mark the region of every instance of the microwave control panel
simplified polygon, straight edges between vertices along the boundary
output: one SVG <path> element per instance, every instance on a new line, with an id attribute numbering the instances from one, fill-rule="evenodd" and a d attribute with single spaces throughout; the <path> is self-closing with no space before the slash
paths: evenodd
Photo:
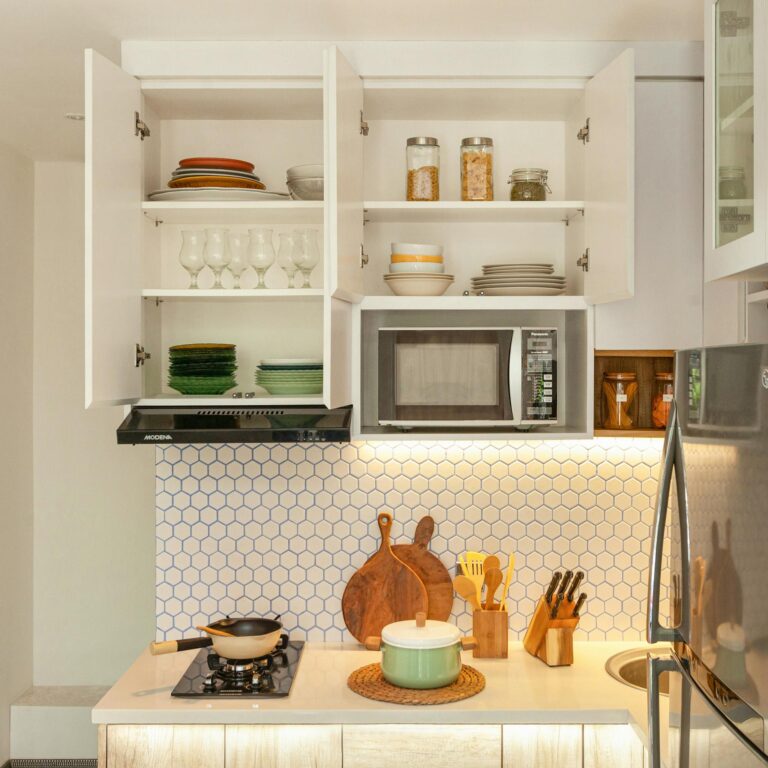
<path id="1" fill-rule="evenodd" d="M 557 422 L 557 329 L 530 329 L 522 328 L 521 332 L 522 350 L 522 422 Z"/>

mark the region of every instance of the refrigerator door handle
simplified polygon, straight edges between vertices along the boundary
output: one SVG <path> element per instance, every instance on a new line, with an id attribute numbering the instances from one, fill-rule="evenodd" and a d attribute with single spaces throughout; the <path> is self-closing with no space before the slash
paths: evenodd
<path id="1" fill-rule="evenodd" d="M 670 656 L 664 657 L 653 656 L 650 652 L 647 656 L 647 697 L 648 719 L 648 740 L 649 768 L 663 768 L 661 757 L 660 728 L 659 676 L 664 672 L 679 672 L 680 668 L 676 661 Z"/>

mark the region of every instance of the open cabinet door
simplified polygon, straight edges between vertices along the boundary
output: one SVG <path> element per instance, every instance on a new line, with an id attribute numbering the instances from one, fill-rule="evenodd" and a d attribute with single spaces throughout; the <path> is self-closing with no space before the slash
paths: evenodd
<path id="1" fill-rule="evenodd" d="M 362 256 L 363 234 L 363 137 L 361 130 L 363 103 L 363 88 L 362 81 L 336 47 L 332 46 L 324 52 L 325 226 L 326 285 L 330 296 L 354 302 L 359 301 L 363 294 Z"/>
<path id="2" fill-rule="evenodd" d="M 594 77 L 586 85 L 585 100 L 586 116 L 589 120 L 588 140 L 585 145 L 585 244 L 588 249 L 588 268 L 584 276 L 584 295 L 591 305 L 629 298 L 634 295 L 634 240 L 635 86 L 634 50 L 627 49 Z"/>
<path id="3" fill-rule="evenodd" d="M 352 320 L 353 306 L 349 302 L 326 296 L 324 310 L 324 403 L 329 408 L 335 408 L 351 404 L 352 358 Z"/>
<path id="4" fill-rule="evenodd" d="M 137 367 L 136 345 L 141 343 L 141 244 L 142 156 L 141 137 L 136 131 L 141 96 L 139 82 L 101 55 L 89 49 L 85 51 L 85 406 L 129 403 L 141 397 L 141 368 Z"/>

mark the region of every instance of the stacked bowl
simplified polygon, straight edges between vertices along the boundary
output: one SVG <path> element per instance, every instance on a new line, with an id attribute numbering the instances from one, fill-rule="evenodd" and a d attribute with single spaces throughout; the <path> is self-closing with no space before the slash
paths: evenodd
<path id="1" fill-rule="evenodd" d="M 315 358 L 281 358 L 277 359 L 262 359 L 256 371 L 255 380 L 256 384 L 274 395 L 292 395 L 321 394 L 323 389 L 323 363 L 321 359 Z"/>
<path id="2" fill-rule="evenodd" d="M 404 296 L 438 296 L 443 294 L 454 280 L 453 275 L 444 274 L 443 249 L 440 245 L 392 242 L 389 273 L 383 276 L 385 281 L 394 294 Z"/>
<path id="3" fill-rule="evenodd" d="M 220 395 L 236 386 L 235 372 L 237 368 L 236 357 L 236 347 L 232 344 L 200 343 L 173 346 L 169 348 L 169 374 L 168 385 L 182 394 L 189 395 Z"/>
<path id="4" fill-rule="evenodd" d="M 286 173 L 289 192 L 292 199 L 301 200 L 323 200 L 324 192 L 324 169 L 322 164 L 307 164 L 288 168 Z"/>

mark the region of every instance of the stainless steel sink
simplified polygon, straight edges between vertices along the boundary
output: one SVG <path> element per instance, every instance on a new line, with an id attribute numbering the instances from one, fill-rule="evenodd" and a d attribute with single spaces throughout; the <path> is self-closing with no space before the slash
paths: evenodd
<path id="1" fill-rule="evenodd" d="M 615 679 L 624 684 L 640 690 L 645 690 L 647 686 L 646 673 L 646 659 L 649 648 L 637 648 L 614 655 L 607 660 L 605 667 L 606 671 Z M 660 694 L 668 694 L 669 688 L 669 677 L 667 672 L 660 674 L 659 683 Z"/>

